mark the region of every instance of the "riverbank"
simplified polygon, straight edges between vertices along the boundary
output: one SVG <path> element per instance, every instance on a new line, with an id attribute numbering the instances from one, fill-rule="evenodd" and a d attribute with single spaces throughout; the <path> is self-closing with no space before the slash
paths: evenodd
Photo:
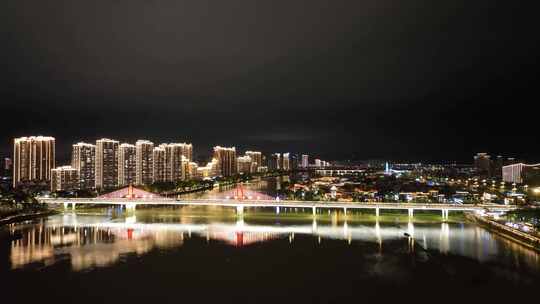
<path id="1" fill-rule="evenodd" d="M 504 225 L 485 217 L 479 216 L 475 214 L 470 213 L 466 213 L 466 218 L 504 237 L 534 250 L 540 253 L 540 238 L 511 227 Z"/>
<path id="2" fill-rule="evenodd" d="M 58 211 L 54 210 L 44 210 L 40 211 L 32 212 L 27 212 L 11 215 L 6 217 L 0 218 L 0 226 L 23 221 L 34 219 L 47 216 L 53 215 L 58 213 Z"/>

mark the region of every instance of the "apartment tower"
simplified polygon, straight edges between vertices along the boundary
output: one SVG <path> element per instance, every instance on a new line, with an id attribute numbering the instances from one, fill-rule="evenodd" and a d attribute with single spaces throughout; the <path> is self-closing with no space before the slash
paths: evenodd
<path id="1" fill-rule="evenodd" d="M 76 170 L 78 170 L 79 186 L 80 189 L 91 189 L 95 187 L 95 171 L 96 149 L 96 145 L 81 142 L 73 145 L 72 148 L 71 167 Z"/>
<path id="2" fill-rule="evenodd" d="M 104 138 L 96 141 L 95 174 L 95 189 L 110 189 L 118 187 L 118 163 L 119 141 Z"/>
<path id="3" fill-rule="evenodd" d="M 13 186 L 16 187 L 21 183 L 26 182 L 49 182 L 51 178 L 51 171 L 55 166 L 55 138 L 42 136 L 34 136 L 30 137 L 14 138 L 13 172 Z"/>

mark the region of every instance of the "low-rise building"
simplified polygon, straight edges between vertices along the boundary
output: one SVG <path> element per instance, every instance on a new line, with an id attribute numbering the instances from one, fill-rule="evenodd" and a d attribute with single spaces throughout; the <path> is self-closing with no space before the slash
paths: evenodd
<path id="1" fill-rule="evenodd" d="M 62 191 L 71 191 L 79 189 L 79 170 L 76 169 L 70 166 L 61 166 L 63 167 L 58 167 L 51 170 L 51 192 Z"/>
<path id="2" fill-rule="evenodd" d="M 237 160 L 238 172 L 242 174 L 247 174 L 252 173 L 252 164 L 255 164 L 252 160 L 250 156 L 240 156 L 242 157 L 238 157 Z"/>

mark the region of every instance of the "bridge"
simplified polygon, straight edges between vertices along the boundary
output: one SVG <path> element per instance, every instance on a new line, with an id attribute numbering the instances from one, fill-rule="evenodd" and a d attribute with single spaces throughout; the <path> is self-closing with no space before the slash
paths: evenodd
<path id="1" fill-rule="evenodd" d="M 374 210 L 376 216 L 380 216 L 380 210 L 407 210 L 409 217 L 413 217 L 415 210 L 434 211 L 441 211 L 442 218 L 446 220 L 450 211 L 484 212 L 488 211 L 503 212 L 513 210 L 515 206 L 492 204 L 462 205 L 448 204 L 389 203 L 354 202 L 298 201 L 273 199 L 268 195 L 244 189 L 240 183 L 237 188 L 223 194 L 224 198 L 196 199 L 189 199 L 185 200 L 168 198 L 130 186 L 95 198 L 47 198 L 41 197 L 37 198 L 41 203 L 63 205 L 67 209 L 70 204 L 74 210 L 76 205 L 119 205 L 129 210 L 135 210 L 137 206 L 219 206 L 236 208 L 237 215 L 242 216 L 245 208 L 275 208 L 276 214 L 279 214 L 282 208 L 290 208 L 311 209 L 314 217 L 317 213 L 317 209 L 338 209 L 343 210 L 346 216 L 347 210 L 368 209 Z"/>
<path id="2" fill-rule="evenodd" d="M 346 215 L 348 210 L 355 210 L 364 209 L 373 210 L 376 216 L 379 216 L 381 210 L 407 210 L 409 217 L 413 217 L 416 210 L 431 211 L 440 211 L 444 220 L 448 218 L 449 211 L 482 212 L 504 212 L 516 209 L 516 206 L 489 204 L 465 205 L 443 204 L 394 203 L 348 202 L 297 201 L 285 200 L 251 200 L 229 199 L 198 199 L 182 200 L 163 198 L 139 198 L 135 199 L 125 198 L 37 198 L 41 203 L 50 204 L 63 205 L 65 209 L 70 206 L 74 209 L 76 205 L 119 205 L 126 208 L 126 210 L 134 210 L 138 206 L 218 206 L 236 208 L 237 215 L 243 215 L 245 208 L 274 208 L 277 215 L 284 208 L 290 208 L 311 209 L 313 215 L 317 215 L 317 210 L 343 210 Z"/>

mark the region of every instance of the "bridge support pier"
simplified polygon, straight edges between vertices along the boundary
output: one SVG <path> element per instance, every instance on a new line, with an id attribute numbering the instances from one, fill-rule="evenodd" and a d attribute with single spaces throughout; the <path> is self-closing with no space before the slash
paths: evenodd
<path id="1" fill-rule="evenodd" d="M 347 216 L 347 208 L 344 208 L 344 216 Z"/>
<path id="2" fill-rule="evenodd" d="M 312 212 L 313 216 L 316 216 L 316 208 L 314 205 L 312 208 Z"/>
<path id="3" fill-rule="evenodd" d="M 69 203 L 67 202 L 65 202 L 63 203 L 64 207 L 65 210 L 69 208 L 68 207 Z"/>
<path id="4" fill-rule="evenodd" d="M 76 206 L 76 203 L 73 202 L 72 205 L 72 210 L 75 210 Z"/>
<path id="5" fill-rule="evenodd" d="M 380 214 L 379 207 L 376 207 L 375 209 L 376 213 L 376 217 L 379 217 Z"/>
<path id="6" fill-rule="evenodd" d="M 238 206 L 236 207 L 237 215 L 238 216 L 243 216 L 244 212 L 244 206 Z"/>
<path id="7" fill-rule="evenodd" d="M 410 208 L 408 210 L 408 214 L 409 218 L 412 218 L 414 214 L 414 209 Z"/>
<path id="8" fill-rule="evenodd" d="M 280 208 L 278 205 L 276 208 L 276 214 L 279 214 L 280 212 Z"/>

